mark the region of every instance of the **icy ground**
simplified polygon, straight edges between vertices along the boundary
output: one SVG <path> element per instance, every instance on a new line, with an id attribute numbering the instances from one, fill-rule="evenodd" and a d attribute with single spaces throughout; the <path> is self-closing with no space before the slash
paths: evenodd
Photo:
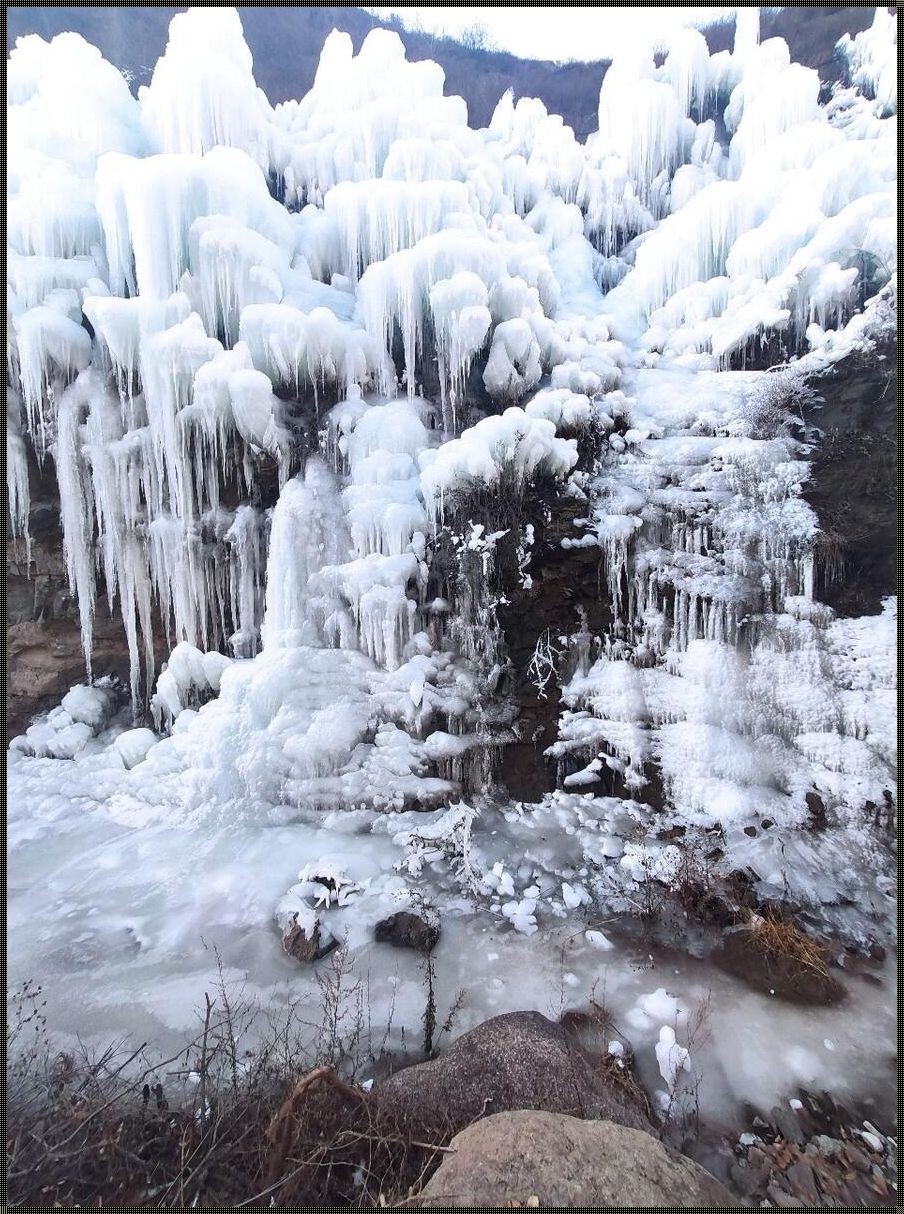
<path id="1" fill-rule="evenodd" d="M 78 608 L 88 681 L 11 744 L 9 759 L 9 983 L 43 981 L 54 1030 L 103 1040 L 122 1032 L 165 1045 L 191 1029 L 219 949 L 229 976 L 271 1006 L 291 992 L 315 1004 L 317 979 L 283 954 L 278 927 L 319 916 L 370 985 L 371 1018 L 417 1037 L 424 996 L 417 962 L 371 942 L 376 920 L 425 899 L 440 919 L 440 1013 L 465 989 L 457 1031 L 500 1009 L 578 1007 L 597 983 L 654 1088 L 698 1067 L 719 1117 L 745 1098 L 767 1106 L 797 1083 L 889 1099 L 895 1026 L 888 991 L 855 979 L 841 1009 L 799 1011 L 748 991 L 695 959 L 639 958 L 618 924 L 685 880 L 749 869 L 762 897 L 794 900 L 822 926 L 859 947 L 894 942 L 894 863 L 874 813 L 895 790 L 895 600 L 869 620 L 838 620 L 814 595 L 825 532 L 802 496 L 814 440 L 809 383 L 852 352 L 869 353 L 895 323 L 895 23 L 881 7 L 872 30 L 844 43 L 850 83 L 828 97 L 778 38 L 759 43 L 757 10 L 740 10 L 734 49 L 711 56 L 700 33 L 684 31 L 660 67 L 643 47 L 620 56 L 601 84 L 598 132 L 584 144 L 537 100 L 502 98 L 489 128 L 475 132 L 435 63 L 407 63 L 397 37 L 377 30 L 356 55 L 347 36 L 331 35 L 310 94 L 272 109 L 257 88 L 237 13 L 223 8 L 178 15 L 150 86 L 133 99 L 119 74 L 77 36 L 21 39 L 9 60 L 9 503 L 15 541 L 29 546 L 29 466 L 55 471 L 69 584 Z M 560 553 L 596 556 L 600 576 L 537 637 L 530 675 L 539 698 L 555 694 L 557 790 L 536 806 L 513 803 L 496 782 L 500 749 L 519 738 L 506 638 L 496 610 L 533 589 L 551 501 L 575 508 Z M 126 693 L 92 666 L 94 617 L 104 597 L 121 618 L 132 670 Z M 710 990 L 710 1044 L 689 1040 L 689 1025 Z M 814 795 L 826 813 L 826 829 L 809 830 Z M 154 653 L 154 630 L 168 639 L 162 669 Z"/>
<path id="2" fill-rule="evenodd" d="M 101 1049 L 121 1035 L 169 1052 L 197 1033 L 204 990 L 213 991 L 218 978 L 214 949 L 220 951 L 230 991 L 251 996 L 276 1013 L 294 999 L 312 1022 L 319 1023 L 322 994 L 312 971 L 285 956 L 273 927 L 273 909 L 305 865 L 343 869 L 363 889 L 324 917 L 349 950 L 348 984 L 365 983 L 375 1035 L 391 1022 L 390 1047 L 418 1049 L 426 989 L 418 957 L 372 942 L 373 923 L 410 903 L 395 896 L 410 883 L 393 869 L 402 849 L 384 832 L 416 828 L 421 815 L 406 815 L 374 835 L 372 812 L 336 813 L 294 825 L 155 821 L 143 826 L 118 820 L 118 790 L 125 782 L 100 753 L 66 766 L 67 792 L 60 793 L 55 761 L 16 759 L 11 770 L 8 957 L 9 989 L 28 976 L 38 976 L 45 986 L 50 1023 L 65 1041 L 76 1036 Z M 801 1085 L 855 1101 L 874 1098 L 877 1114 L 892 1115 L 896 1046 L 893 959 L 888 959 L 881 988 L 851 978 L 848 999 L 839 1008 L 801 1008 L 755 993 L 707 963 L 680 952 L 666 953 L 618 936 L 618 917 L 596 912 L 550 918 L 530 937 L 454 891 L 437 874 L 418 887 L 438 908 L 443 933 L 435 952 L 439 1022 L 462 989 L 467 994 L 453 1025 L 453 1036 L 498 1012 L 532 1008 L 554 1018 L 594 997 L 603 1002 L 635 1050 L 640 1076 L 655 1091 L 665 1088 L 654 1055 L 662 1026 L 677 1027 L 679 1041 L 686 1042 L 688 1023 L 707 1005 L 707 1022 L 690 1049 L 708 1124 L 732 1126 L 744 1100 L 766 1111 Z M 500 815 L 486 840 L 478 834 L 474 847 L 510 857 L 513 850 L 508 824 Z"/>

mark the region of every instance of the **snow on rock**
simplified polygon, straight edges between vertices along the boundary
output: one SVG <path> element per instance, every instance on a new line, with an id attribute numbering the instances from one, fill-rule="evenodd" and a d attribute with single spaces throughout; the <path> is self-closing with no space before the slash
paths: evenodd
<path id="1" fill-rule="evenodd" d="M 135 707 L 153 680 L 149 601 L 157 595 L 177 640 L 255 651 L 261 620 L 266 520 L 239 528 L 222 506 L 226 479 L 249 492 L 264 459 L 276 462 L 282 485 L 301 461 L 303 418 L 313 396 L 314 420 L 355 389 L 416 400 L 437 379 L 442 435 L 453 440 L 468 423 L 467 451 L 441 449 L 422 486 L 427 506 L 463 476 L 497 479 L 496 443 L 520 479 L 540 470 L 562 476 L 570 457 L 551 433 L 489 434 L 468 400 L 479 377 L 496 409 L 528 398 L 527 416 L 574 434 L 608 416 L 594 407 L 599 394 L 617 389 L 631 360 L 712 368 L 745 360 L 771 334 L 793 351 L 834 358 L 861 339 L 856 310 L 895 270 L 892 30 L 883 12 L 870 30 L 843 44 L 854 85 L 821 106 L 815 74 L 793 63 L 781 39 L 760 44 L 753 19 L 741 13 L 734 52 L 711 56 L 696 30 L 676 35 L 660 68 L 644 46 L 623 52 L 602 81 L 599 132 L 584 145 L 538 100 L 503 98 L 487 131 L 471 130 L 462 99 L 443 95 L 443 71 L 430 62 L 409 63 L 397 35 L 376 29 L 355 55 L 347 35 L 331 34 L 309 96 L 271 109 L 255 84 L 239 17 L 231 9 L 193 9 L 174 18 L 166 51 L 136 103 L 118 73 L 77 35 L 21 39 L 10 60 L 11 494 L 14 529 L 23 531 L 26 496 L 19 439 L 43 456 L 56 442 L 70 569 L 90 658 L 95 575 L 85 554 L 102 531 L 103 576 L 119 602 L 132 656 Z M 349 501 L 357 554 L 395 556 L 424 524 L 400 474 L 385 529 L 365 473 Z M 87 369 L 108 380 L 103 398 L 64 402 L 66 389 Z M 630 524 L 600 521 L 598 535 L 621 566 Z M 608 439 L 618 457 L 656 431 L 636 424 Z"/>
<path id="2" fill-rule="evenodd" d="M 114 697 L 111 691 L 99 686 L 85 686 L 81 685 L 72 688 L 62 699 L 61 706 L 75 722 L 86 724 L 96 732 L 111 714 L 114 704 Z"/>

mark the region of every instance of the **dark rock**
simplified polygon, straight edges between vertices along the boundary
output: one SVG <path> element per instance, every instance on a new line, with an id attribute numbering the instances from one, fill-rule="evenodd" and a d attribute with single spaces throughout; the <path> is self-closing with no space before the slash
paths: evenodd
<path id="1" fill-rule="evenodd" d="M 756 1170 L 768 1169 L 772 1167 L 772 1162 L 759 1146 L 753 1145 L 747 1150 L 747 1163 L 750 1168 Z"/>
<path id="2" fill-rule="evenodd" d="M 657 838 L 664 841 L 670 841 L 684 836 L 686 832 L 686 827 L 682 825 L 675 825 L 658 833 Z"/>
<path id="3" fill-rule="evenodd" d="M 742 1205 L 714 1177 L 649 1134 L 605 1121 L 584 1121 L 568 1116 L 524 1110 L 497 1114 L 465 1129 L 452 1140 L 453 1154 L 448 1154 L 419 1197 L 419 1206 L 455 1208 L 490 1208 L 516 1204 L 555 1208 L 697 1208 L 736 1207 Z"/>
<path id="4" fill-rule="evenodd" d="M 429 1132 L 456 1132 L 483 1116 L 515 1109 L 530 1109 L 612 1121 L 641 1130 L 651 1127 L 642 1095 L 609 1078 L 573 1045 L 563 1028 L 534 1011 L 509 1013 L 490 1019 L 459 1038 L 438 1058 L 400 1070 L 374 1088 L 374 1096 L 417 1126 L 420 1137 Z"/>
<path id="5" fill-rule="evenodd" d="M 894 593 L 896 566 L 896 344 L 893 339 L 869 354 L 855 354 L 835 365 L 834 374 L 812 381 L 824 403 L 811 417 L 824 434 L 814 449 L 811 475 L 807 478 L 804 496 L 818 515 L 821 530 L 816 547 L 816 597 L 844 617 L 880 613 L 882 597 Z"/>
<path id="6" fill-rule="evenodd" d="M 283 939 L 283 948 L 288 955 L 303 963 L 312 963 L 320 959 L 337 947 L 338 941 L 328 932 L 321 933 L 321 924 L 315 921 L 313 931 L 309 936 L 298 923 L 296 917 L 286 930 Z"/>
<path id="7" fill-rule="evenodd" d="M 776 1207 L 785 1208 L 794 1208 L 803 1207 L 805 1203 L 796 1197 L 783 1190 L 776 1185 L 770 1184 L 767 1190 L 767 1195 L 769 1199 Z"/>
<path id="8" fill-rule="evenodd" d="M 805 1135 L 795 1114 L 791 1109 L 777 1104 L 770 1112 L 770 1118 L 785 1140 L 799 1146 L 803 1145 L 805 1141 Z"/>
<path id="9" fill-rule="evenodd" d="M 762 819 L 761 826 L 763 830 L 769 830 L 774 826 L 774 822 L 770 819 Z"/>
<path id="10" fill-rule="evenodd" d="M 430 953 L 440 938 L 440 928 L 427 923 L 421 916 L 402 911 L 392 915 L 376 924 L 374 931 L 374 939 L 379 943 L 388 943 L 394 947 L 409 948 L 424 953 Z"/>
<path id="11" fill-rule="evenodd" d="M 815 790 L 810 790 L 805 797 L 805 802 L 810 816 L 809 821 L 810 828 L 814 830 L 823 830 L 828 824 L 826 809 L 823 800 Z"/>
<path id="12" fill-rule="evenodd" d="M 755 826 L 750 826 L 744 827 L 744 832 L 746 836 L 752 837 L 756 837 L 758 832 Z"/>
<path id="13" fill-rule="evenodd" d="M 707 893 L 697 905 L 697 912 L 702 921 L 724 927 L 736 925 L 740 920 L 740 912 L 737 906 L 724 896 L 716 893 Z"/>
<path id="14" fill-rule="evenodd" d="M 730 1177 L 737 1190 L 745 1197 L 751 1197 L 756 1194 L 765 1192 L 771 1170 L 767 1166 L 758 1170 L 740 1163 L 733 1163 L 730 1169 Z"/>
<path id="15" fill-rule="evenodd" d="M 869 1171 L 871 1167 L 871 1162 L 867 1154 L 852 1142 L 844 1143 L 843 1153 L 848 1162 L 857 1170 L 865 1173 Z"/>
<path id="16" fill-rule="evenodd" d="M 817 1204 L 818 1196 L 816 1181 L 813 1171 L 807 1162 L 801 1159 L 790 1165 L 786 1173 L 786 1178 L 794 1195 L 799 1197 L 807 1204 Z"/>
<path id="17" fill-rule="evenodd" d="M 877 941 L 873 939 L 869 943 L 868 950 L 868 954 L 870 958 L 880 963 L 884 962 L 886 958 L 886 949 Z"/>

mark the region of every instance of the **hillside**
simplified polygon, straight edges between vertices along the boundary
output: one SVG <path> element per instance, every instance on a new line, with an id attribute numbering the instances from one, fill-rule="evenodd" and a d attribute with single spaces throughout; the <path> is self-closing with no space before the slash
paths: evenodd
<path id="1" fill-rule="evenodd" d="M 511 87 L 516 100 L 524 95 L 541 98 L 551 113 L 560 114 L 581 140 L 596 129 L 600 82 L 608 65 L 608 47 L 601 43 L 598 62 L 559 64 L 527 60 L 505 53 L 470 48 L 452 39 L 438 38 L 394 26 L 405 44 L 409 60 L 434 59 L 446 72 L 446 93 L 461 95 L 468 103 L 471 126 L 487 126 L 498 99 Z M 382 23 L 362 9 L 336 6 L 298 7 L 238 6 L 246 38 L 253 55 L 257 82 L 272 103 L 303 96 L 311 87 L 324 40 L 333 27 L 350 33 L 357 51 L 366 35 Z M 105 58 L 125 72 L 135 88 L 149 82 L 153 66 L 165 49 L 169 23 L 180 8 L 159 6 L 90 7 L 86 6 L 12 6 L 7 8 L 7 52 L 21 34 L 36 33 L 47 39 L 65 30 L 76 31 L 101 50 Z M 838 65 L 834 58 L 834 44 L 843 33 L 864 30 L 872 21 L 873 9 L 856 6 L 822 5 L 762 11 L 762 37 L 785 37 L 794 61 L 817 69 L 826 83 L 837 79 Z M 731 22 L 712 26 L 706 33 L 711 52 L 730 48 L 734 26 Z M 593 10 L 588 10 L 588 39 L 593 37 Z"/>

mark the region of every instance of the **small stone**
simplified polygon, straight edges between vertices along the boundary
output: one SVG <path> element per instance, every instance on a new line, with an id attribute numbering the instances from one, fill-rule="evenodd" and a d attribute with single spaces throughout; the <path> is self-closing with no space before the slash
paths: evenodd
<path id="1" fill-rule="evenodd" d="M 767 1192 L 768 1197 L 776 1207 L 789 1208 L 799 1208 L 804 1206 L 804 1202 L 777 1187 L 776 1185 L 769 1185 Z"/>
<path id="2" fill-rule="evenodd" d="M 338 946 L 338 940 L 326 929 L 321 930 L 321 924 L 316 919 L 310 934 L 297 922 L 297 914 L 288 926 L 283 937 L 283 948 L 288 955 L 303 963 L 312 963 L 322 958 Z"/>
<path id="3" fill-rule="evenodd" d="M 771 1161 L 761 1146 L 752 1146 L 747 1153 L 747 1162 L 749 1167 L 757 1169 L 767 1168 L 771 1168 Z"/>
<path id="4" fill-rule="evenodd" d="M 813 1171 L 807 1163 L 801 1159 L 790 1166 L 787 1171 L 786 1178 L 790 1185 L 792 1192 L 806 1203 L 811 1205 L 816 1203 L 818 1195 L 816 1181 Z"/>
<path id="5" fill-rule="evenodd" d="M 851 1143 L 847 1143 L 844 1147 L 844 1156 L 855 1169 L 861 1172 L 869 1172 L 871 1163 L 867 1155 L 858 1147 Z"/>
<path id="6" fill-rule="evenodd" d="M 815 1136 L 811 1143 L 822 1156 L 829 1157 L 840 1156 L 844 1150 L 844 1143 L 839 1140 L 826 1135 L 821 1134 Z"/>
<path id="7" fill-rule="evenodd" d="M 879 1135 L 869 1130 L 860 1131 L 860 1136 L 873 1152 L 881 1154 L 885 1151 L 884 1143 Z"/>
<path id="8" fill-rule="evenodd" d="M 805 1136 L 797 1118 L 792 1111 L 781 1106 L 775 1106 L 770 1113 L 770 1117 L 773 1123 L 787 1141 L 801 1146 L 805 1141 Z"/>

